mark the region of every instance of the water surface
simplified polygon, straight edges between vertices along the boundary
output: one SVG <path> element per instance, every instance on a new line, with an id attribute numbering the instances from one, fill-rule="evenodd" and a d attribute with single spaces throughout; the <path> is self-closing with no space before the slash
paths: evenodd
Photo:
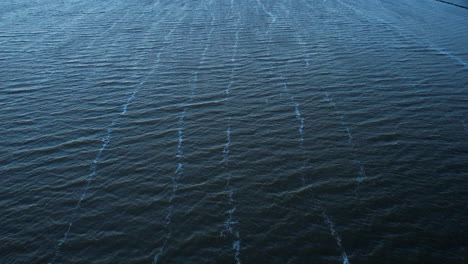
<path id="1" fill-rule="evenodd" d="M 299 0 L 95 1 L 12 0 L 0 3 L 0 118 L 0 257 L 2 263 L 435 263 L 468 263 L 467 171 L 468 145 L 468 10 L 435 1 L 383 0 Z"/>

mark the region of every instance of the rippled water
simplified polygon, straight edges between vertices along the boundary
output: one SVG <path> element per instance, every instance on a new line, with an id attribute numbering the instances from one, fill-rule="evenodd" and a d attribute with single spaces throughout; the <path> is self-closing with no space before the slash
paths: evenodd
<path id="1" fill-rule="evenodd" d="M 1 263 L 439 263 L 468 263 L 468 178 L 468 10 L 436 1 L 382 0 L 301 0 L 93 1 L 13 0 L 0 3 L 0 117 L 0 255 Z"/>

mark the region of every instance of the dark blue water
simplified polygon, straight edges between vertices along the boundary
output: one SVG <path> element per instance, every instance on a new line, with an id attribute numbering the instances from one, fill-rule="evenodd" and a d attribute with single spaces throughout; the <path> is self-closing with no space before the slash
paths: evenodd
<path id="1" fill-rule="evenodd" d="M 402 0 L 259 0 L 135 1 L 13 0 L 0 3 L 0 263 L 316 263 L 468 263 L 468 10 L 433 0 L 416 1 Z M 467 5 L 464 0 L 451 1 L 459 5 Z"/>

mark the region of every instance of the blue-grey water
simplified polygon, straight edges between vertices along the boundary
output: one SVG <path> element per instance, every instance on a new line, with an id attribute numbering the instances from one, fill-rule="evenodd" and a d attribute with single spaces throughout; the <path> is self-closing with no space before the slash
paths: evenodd
<path id="1" fill-rule="evenodd" d="M 186 263 L 344 263 L 468 263 L 468 10 L 435 0 L 144 0 L 140 1 L 12 0 L 0 2 L 0 263 Z M 449 0 L 459 5 L 468 6 L 466 0 Z"/>

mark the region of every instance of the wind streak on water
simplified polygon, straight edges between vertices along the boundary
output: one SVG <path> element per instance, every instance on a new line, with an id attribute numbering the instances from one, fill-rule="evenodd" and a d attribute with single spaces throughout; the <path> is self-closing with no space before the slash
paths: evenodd
<path id="1" fill-rule="evenodd" d="M 329 216 L 328 216 L 323 208 L 321 208 L 321 212 L 325 222 L 331 234 L 335 240 L 338 248 L 341 252 L 343 264 L 350 264 L 350 263 L 345 250 L 342 244 L 341 238 L 336 230 L 334 223 L 331 220 Z M 296 106 L 296 117 L 300 122 L 300 126 L 299 130 L 300 136 L 300 145 L 303 151 L 304 155 L 304 163 L 303 168 L 306 164 L 305 155 L 305 151 L 303 147 L 304 129 L 304 118 L 300 114 L 299 110 L 298 105 L 295 101 L 294 97 L 291 96 L 291 100 L 293 101 Z M 296 33 L 296 38 L 303 51 L 305 55 L 304 61 L 306 62 L 306 68 L 308 68 L 310 64 L 309 63 L 309 54 L 306 52 L 305 47 L 306 43 L 301 39 L 303 38 Z M 285 89 L 289 94 L 289 89 L 287 88 L 287 84 L 285 81 Z M 348 127 L 347 129 L 351 141 L 352 137 Z M 305 180 L 303 175 L 303 185 L 305 188 Z M 363 172 L 363 168 L 361 165 L 361 169 Z M 297 24 L 296 27 L 300 27 Z"/>
<path id="2" fill-rule="evenodd" d="M 287 83 L 283 76 L 281 76 L 284 82 L 284 87 L 285 91 L 289 96 L 291 100 L 295 106 L 295 112 L 296 118 L 299 122 L 299 124 L 300 148 L 302 149 L 304 162 L 303 167 L 300 169 L 303 170 L 306 166 L 305 151 L 303 146 L 304 136 L 304 119 L 300 113 L 299 108 L 299 104 L 295 100 L 294 96 L 291 95 L 288 88 Z M 322 208 L 322 215 L 333 237 L 334 237 L 340 251 L 341 251 L 343 260 L 343 264 L 350 264 L 346 253 L 342 245 L 341 239 L 337 232 L 333 223 Z M 305 185 L 305 180 L 303 172 L 302 174 L 302 181 L 304 187 Z M 361 165 L 361 171 L 363 168 Z M 348 130 L 349 133 L 349 129 Z"/>
<path id="3" fill-rule="evenodd" d="M 263 3 L 258 0 L 257 1 L 257 3 L 269 17 L 272 18 L 272 22 L 267 24 L 267 29 L 265 32 L 265 37 L 267 44 L 267 48 L 266 46 L 267 52 L 267 58 L 270 58 L 271 56 L 271 46 L 270 48 L 271 42 L 271 37 L 270 28 L 272 23 L 273 25 L 276 21 L 276 18 L 272 13 L 267 11 Z M 270 61 L 268 72 L 270 76 L 269 78 L 272 78 L 273 76 L 273 63 Z M 266 104 L 270 103 L 269 102 L 268 98 L 266 98 L 265 101 Z"/>
<path id="4" fill-rule="evenodd" d="M 337 106 L 330 94 L 326 92 L 325 100 L 329 102 L 334 108 L 336 113 L 339 114 L 341 122 L 346 131 L 348 139 L 348 144 L 353 151 L 355 150 L 355 145 L 353 141 L 353 137 L 350 129 L 345 120 L 344 115 L 340 111 Z M 356 160 L 359 168 L 359 175 L 357 178 L 358 183 L 359 183 L 366 179 L 367 175 L 365 171 L 365 166 L 361 160 Z M 367 16 L 355 8 L 346 4 L 342 0 L 337 0 L 339 3 L 363 17 L 367 20 Z M 379 21 L 387 25 L 393 29 L 396 29 L 400 36 L 407 38 L 409 38 L 403 35 L 402 30 L 397 27 L 398 26 L 391 25 L 382 19 L 376 18 Z M 308 7 L 313 8 L 307 1 L 303 1 Z M 412 41 L 416 41 L 413 38 Z"/>
<path id="5" fill-rule="evenodd" d="M 371 18 L 380 22 L 385 25 L 389 28 L 395 31 L 403 38 L 408 39 L 420 45 L 424 46 L 428 49 L 436 51 L 441 54 L 456 61 L 461 64 L 464 68 L 468 68 L 468 64 L 461 58 L 445 50 L 438 47 L 434 44 L 430 42 L 425 42 L 424 40 L 420 40 L 415 36 L 411 34 L 413 36 L 407 36 L 401 28 L 394 24 L 390 23 L 383 19 L 373 15 Z M 371 22 L 368 15 L 365 14 L 356 8 L 348 4 L 347 4 L 340 0 L 337 0 L 340 4 L 351 10 L 368 21 Z"/>
<path id="6" fill-rule="evenodd" d="M 333 99 L 327 91 L 326 94 L 325 100 L 329 102 L 331 106 L 333 106 L 336 112 L 339 113 L 341 122 L 346 131 L 346 132 L 348 139 L 348 144 L 353 151 L 355 147 L 353 140 L 353 137 L 351 132 L 348 126 L 344 120 L 344 115 L 340 113 Z M 357 179 L 358 182 L 361 182 L 367 178 L 367 175 L 366 175 L 364 166 L 360 160 L 357 161 L 357 162 L 359 166 L 359 176 Z"/>
<path id="7" fill-rule="evenodd" d="M 176 156 L 178 160 L 178 165 L 175 171 L 175 175 L 172 179 L 172 190 L 171 195 L 169 201 L 170 206 L 169 207 L 169 211 L 165 218 L 165 222 L 164 223 L 168 231 L 164 240 L 163 245 L 159 248 L 158 253 L 154 256 L 153 261 L 154 264 L 158 263 L 158 261 L 164 250 L 169 240 L 172 236 L 172 229 L 171 225 L 174 208 L 173 200 L 176 196 L 180 179 L 183 175 L 184 163 L 183 158 L 184 160 L 183 145 L 183 130 L 185 123 L 184 119 L 185 117 L 185 108 L 182 114 L 179 119 L 178 130 L 178 139 L 177 154 Z"/>
<path id="8" fill-rule="evenodd" d="M 295 107 L 295 116 L 296 118 L 299 122 L 299 126 L 298 131 L 300 136 L 299 140 L 301 147 L 302 148 L 304 140 L 304 119 L 301 114 L 300 111 L 300 105 L 296 100 L 289 90 L 287 80 L 283 77 L 285 76 L 281 75 L 281 79 L 283 80 L 283 87 L 285 92 L 288 96 L 290 100 Z"/>
<path id="9" fill-rule="evenodd" d="M 272 24 L 276 22 L 277 17 L 272 13 L 266 9 L 265 5 L 260 0 L 256 0 L 258 5 L 259 5 L 266 14 L 271 18 L 271 22 Z"/>
<path id="10" fill-rule="evenodd" d="M 224 224 L 225 229 L 220 233 L 223 238 L 227 232 L 234 237 L 233 245 L 232 246 L 235 251 L 235 255 L 234 257 L 237 264 L 241 264 L 240 256 L 241 240 L 239 231 L 236 231 L 234 225 L 238 223 L 234 217 L 234 213 L 237 208 L 236 208 L 234 196 L 235 190 L 231 183 L 232 177 L 229 167 L 229 160 L 231 140 L 231 116 L 229 115 L 227 119 L 226 142 L 223 151 L 223 163 L 224 169 L 227 173 L 226 187 L 228 192 L 228 204 L 231 208 L 227 212 L 227 218 Z M 234 83 L 236 66 L 235 65 L 239 41 L 239 33 L 242 29 L 239 24 L 241 18 L 239 12 L 238 17 L 239 17 L 237 25 L 238 29 L 235 35 L 235 41 L 233 49 L 233 53 L 231 58 L 231 62 L 233 65 L 231 71 L 230 81 L 225 90 L 225 98 L 226 106 L 229 102 L 229 98 L 230 90 Z"/>
<path id="11" fill-rule="evenodd" d="M 325 100 L 329 102 L 334 108 L 336 113 L 338 113 L 340 117 L 341 123 L 345 129 L 348 139 L 348 144 L 350 148 L 354 149 L 353 137 L 351 131 L 345 121 L 344 116 L 345 115 L 341 114 L 336 105 L 336 104 L 333 99 L 327 91 L 326 94 Z M 357 177 L 357 182 L 361 182 L 367 177 L 364 166 L 360 160 L 357 161 L 357 162 L 359 166 L 359 177 Z M 314 8 L 306 1 L 304 1 L 305 5 L 309 7 L 310 8 Z M 307 68 L 309 65 L 307 59 L 304 60 L 306 60 Z M 342 5 L 346 5 L 339 0 L 338 0 Z"/>
<path id="12" fill-rule="evenodd" d="M 335 238 L 336 242 L 338 247 L 342 253 L 343 264 L 350 264 L 349 260 L 345 251 L 342 245 L 341 238 L 337 232 L 333 223 L 328 216 L 323 210 L 322 212 L 322 217 L 323 217 L 325 222 L 329 228 L 333 237 Z"/>
<path id="13" fill-rule="evenodd" d="M 296 118 L 299 122 L 299 127 L 298 129 L 300 138 L 299 141 L 300 146 L 302 149 L 304 157 L 303 158 L 304 161 L 302 170 L 306 167 L 305 151 L 303 147 L 304 135 L 304 119 L 301 114 L 299 105 L 289 91 L 287 83 L 283 75 L 281 75 L 281 79 L 283 80 L 284 84 L 284 89 L 287 95 L 288 94 L 291 101 L 295 107 L 295 114 Z M 326 214 L 324 209 L 321 209 L 322 216 L 323 216 L 332 236 L 333 236 L 342 255 L 343 264 L 350 264 L 346 253 L 342 244 L 341 239 L 336 230 L 333 223 L 330 219 L 328 215 Z M 269 28 L 268 29 L 265 34 L 268 40 L 271 38 Z M 267 46 L 267 56 L 269 57 L 271 56 L 270 51 L 269 42 Z M 269 68 L 270 75 L 273 75 L 273 66 L 270 62 L 270 70 Z M 307 66 L 309 66 L 309 60 L 307 54 L 305 60 Z M 305 186 L 305 179 L 303 174 L 302 177 L 302 185 Z M 305 44 L 297 35 L 300 45 Z M 273 14 L 267 13 L 269 15 Z"/>
<path id="14" fill-rule="evenodd" d="M 290 97 L 291 100 L 295 106 L 295 113 L 296 119 L 298 119 L 300 124 L 298 129 L 300 137 L 299 143 L 301 148 L 302 148 L 304 157 L 303 158 L 304 162 L 303 167 L 304 169 L 306 164 L 305 154 L 305 150 L 303 149 L 304 133 L 304 119 L 301 114 L 299 108 L 299 104 L 296 103 L 294 97 L 290 93 L 287 84 L 282 74 L 281 77 L 284 83 L 284 88 L 286 92 Z M 327 220 L 326 223 L 329 228 L 330 232 L 335 239 L 340 250 L 342 254 L 343 264 L 349 264 L 346 252 L 342 246 L 341 239 L 336 231 L 333 224 L 328 216 L 322 208 L 322 214 L 325 218 Z M 271 38 L 269 28 L 268 29 L 265 34 L 268 40 Z M 269 42 L 267 46 L 267 56 L 269 57 L 271 56 L 270 51 Z M 271 76 L 274 73 L 272 72 L 273 66 L 271 62 L 269 71 Z M 302 174 L 302 185 L 305 186 L 305 178 Z M 309 65 L 308 60 L 309 59 L 305 59 L 307 66 Z"/>
<path id="15" fill-rule="evenodd" d="M 187 112 L 187 108 L 185 107 L 182 112 L 179 118 L 178 127 L 178 140 L 177 153 L 178 165 L 173 177 L 172 178 L 172 190 L 171 195 L 169 199 L 169 210 L 166 216 L 165 221 L 165 225 L 168 231 L 163 241 L 162 246 L 158 250 L 158 254 L 157 252 L 153 259 L 153 264 L 157 264 L 166 247 L 168 242 L 172 236 L 172 218 L 174 211 L 174 206 L 173 199 L 176 197 L 179 186 L 180 179 L 183 177 L 185 164 L 184 160 L 183 143 L 184 139 L 183 137 L 185 125 L 185 119 Z M 212 16 L 210 24 L 211 28 L 207 39 L 207 43 L 202 54 L 199 67 L 200 69 L 204 62 L 211 40 L 212 34 L 214 30 L 214 25 L 215 17 L 212 13 Z M 196 88 L 198 80 L 198 70 L 193 73 L 193 81 L 192 83 L 190 100 L 188 105 L 193 102 L 195 96 Z"/>
<path id="16" fill-rule="evenodd" d="M 163 253 L 166 247 L 168 242 L 172 236 L 172 219 L 174 208 L 173 200 L 177 193 L 180 179 L 183 175 L 184 167 L 184 159 L 183 144 L 184 138 L 183 138 L 185 123 L 186 109 L 184 108 L 179 118 L 178 125 L 178 141 L 176 158 L 178 159 L 178 164 L 176 169 L 172 178 L 172 189 L 171 194 L 169 200 L 169 209 L 164 222 L 165 226 L 168 231 L 164 239 L 161 247 L 156 251 L 158 251 L 153 258 L 153 264 L 158 263 L 159 259 Z M 191 102 L 193 98 L 193 90 L 192 93 Z M 168 40 L 167 36 L 164 40 Z M 184 16 L 180 21 L 182 21 L 185 15 Z"/>
<path id="17" fill-rule="evenodd" d="M 86 196 L 97 173 L 97 167 L 102 157 L 102 154 L 109 144 L 112 137 L 112 133 L 115 126 L 117 125 L 123 115 L 124 116 L 127 112 L 127 107 L 131 104 L 135 97 L 137 92 L 141 89 L 142 85 L 147 81 L 149 77 L 153 75 L 156 70 L 157 65 L 159 64 L 161 52 L 159 52 L 156 59 L 154 63 L 154 67 L 136 87 L 133 91 L 131 95 L 123 106 L 122 110 L 116 118 L 112 121 L 110 125 L 106 130 L 106 135 L 102 138 L 103 143 L 101 147 L 98 151 L 95 158 L 90 166 L 90 171 L 87 177 L 86 181 L 86 185 L 83 192 L 80 197 L 75 207 L 74 212 L 68 224 L 67 229 L 62 238 L 58 243 L 55 248 L 54 254 L 52 258 L 48 263 L 53 264 L 57 259 L 60 255 L 62 246 L 68 239 L 72 227 L 77 220 L 79 215 L 79 210 L 81 209 L 81 205 Z M 160 20 L 155 24 L 157 25 L 162 21 Z M 171 31 L 169 34 L 173 33 Z"/>
<path id="18" fill-rule="evenodd" d="M 291 102 L 294 106 L 294 110 L 295 116 L 299 124 L 298 130 L 299 134 L 299 146 L 301 150 L 302 154 L 303 164 L 301 169 L 301 176 L 302 184 L 305 185 L 305 181 L 304 170 L 306 166 L 306 156 L 303 143 L 304 143 L 304 122 L 305 120 L 300 111 L 300 105 L 296 100 L 289 90 L 287 81 L 282 74 L 281 77 L 283 84 L 284 91 L 288 96 Z"/>

